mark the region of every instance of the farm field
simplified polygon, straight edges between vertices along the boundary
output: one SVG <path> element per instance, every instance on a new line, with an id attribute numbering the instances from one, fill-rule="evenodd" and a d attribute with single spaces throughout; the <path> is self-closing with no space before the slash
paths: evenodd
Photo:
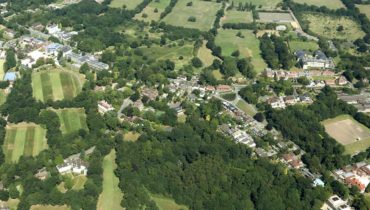
<path id="1" fill-rule="evenodd" d="M 356 121 L 351 116 L 347 115 L 340 115 L 338 117 L 326 120 L 322 122 L 324 126 L 327 133 L 339 143 L 344 146 L 347 154 L 354 154 L 360 151 L 363 151 L 370 147 L 370 129 Z"/>
<path id="2" fill-rule="evenodd" d="M 143 1 L 141 0 L 112 0 L 112 1 L 109 5 L 110 7 L 115 8 L 121 8 L 125 5 L 128 10 L 131 10 L 137 8 L 135 7 Z"/>
<path id="3" fill-rule="evenodd" d="M 44 205 L 32 205 L 30 209 L 31 210 L 70 210 L 70 207 L 66 206 L 67 205 L 60 206 Z"/>
<path id="4" fill-rule="evenodd" d="M 221 20 L 223 24 L 228 23 L 249 23 L 253 22 L 253 17 L 251 12 L 241 11 L 229 10 L 231 11 L 227 11 L 225 15 Z"/>
<path id="5" fill-rule="evenodd" d="M 160 15 L 170 3 L 170 0 L 160 0 L 159 2 L 153 1 L 150 3 L 149 3 L 147 7 L 145 7 L 143 11 L 135 16 L 135 19 L 151 22 L 153 19 L 153 21 L 157 21 L 160 19 Z M 142 18 L 143 14 L 146 14 L 147 16 L 146 18 Z M 159 11 L 155 12 L 155 10 L 156 9 Z"/>
<path id="6" fill-rule="evenodd" d="M 234 4 L 234 5 L 238 5 L 240 3 L 244 3 L 242 4 L 248 3 L 252 3 L 252 4 L 257 6 L 257 9 L 275 9 L 278 4 L 281 3 L 281 0 L 233 0 Z"/>
<path id="7" fill-rule="evenodd" d="M 254 66 L 256 72 L 262 72 L 266 68 L 266 64 L 262 58 L 260 54 L 259 41 L 255 36 L 251 30 L 220 30 L 216 38 L 216 44 L 222 48 L 222 54 L 225 56 L 230 56 L 234 51 L 239 50 L 241 56 L 248 57 L 252 57 L 252 63 Z M 242 38 L 235 36 L 240 31 L 244 37 Z"/>
<path id="8" fill-rule="evenodd" d="M 160 210 L 188 210 L 188 207 L 184 205 L 180 205 L 178 204 L 172 199 L 163 196 L 157 195 L 153 195 L 152 193 L 151 197 L 154 201 Z"/>
<path id="9" fill-rule="evenodd" d="M 116 154 L 115 150 L 111 150 L 111 151 L 108 155 L 104 157 L 103 164 L 103 190 L 99 198 L 97 206 L 97 210 L 104 210 L 111 209 L 118 210 L 123 209 L 120 204 L 123 197 L 123 194 L 118 186 L 119 182 L 119 179 L 115 176 L 114 171 L 115 170 L 117 166 L 115 162 Z"/>
<path id="10" fill-rule="evenodd" d="M 52 69 L 54 70 L 46 70 L 32 73 L 32 80 L 33 96 L 38 100 L 45 102 L 49 100 L 53 100 L 54 101 L 66 99 L 71 99 L 78 95 L 81 91 L 84 80 L 83 76 L 72 71 L 62 70 Z"/>
<path id="11" fill-rule="evenodd" d="M 345 5 L 340 1 L 342 0 L 294 0 L 294 2 L 301 4 L 307 3 L 306 4 L 310 5 L 319 6 L 317 7 L 325 6 L 330 9 L 337 10 L 335 9 L 345 8 Z"/>
<path id="12" fill-rule="evenodd" d="M 213 62 L 214 59 L 216 59 L 216 57 L 212 55 L 212 54 L 211 50 L 206 47 L 206 43 L 202 43 L 204 44 L 199 48 L 197 55 L 198 58 L 203 62 L 204 66 L 210 66 Z"/>
<path id="13" fill-rule="evenodd" d="M 289 45 L 290 49 L 293 53 L 298 50 L 314 51 L 319 49 L 319 47 L 317 43 L 313 41 L 308 41 L 292 40 L 293 41 L 289 41 Z"/>
<path id="14" fill-rule="evenodd" d="M 77 131 L 81 129 L 88 130 L 88 128 L 86 122 L 86 117 L 85 110 L 82 108 L 68 108 L 64 109 L 60 109 L 54 110 L 52 111 L 56 112 L 59 118 L 61 125 L 61 133 L 66 134 Z"/>
<path id="15" fill-rule="evenodd" d="M 221 4 L 219 3 L 203 1 L 198 0 L 194 0 L 192 6 L 185 6 L 190 1 L 186 0 L 179 0 L 175 7 L 173 9 L 171 13 L 166 16 L 163 20 L 168 24 L 176 26 L 181 26 L 187 28 L 193 28 L 198 29 L 203 31 L 211 29 L 215 20 L 217 11 L 221 8 Z M 196 18 L 196 22 L 189 22 L 188 19 L 191 16 Z"/>
<path id="16" fill-rule="evenodd" d="M 5 158 L 7 162 L 17 162 L 21 156 L 37 156 L 40 152 L 48 147 L 46 137 L 46 130 L 40 126 L 32 123 L 21 123 L 19 124 L 11 124 L 6 127 L 6 133 L 5 137 L 3 151 L 4 149 Z"/>
<path id="17" fill-rule="evenodd" d="M 5 60 L 4 59 L 0 59 L 0 80 L 1 82 L 4 78 L 5 73 L 4 70 L 4 66 Z"/>
<path id="18" fill-rule="evenodd" d="M 368 5 L 362 4 L 364 5 L 356 5 L 356 7 L 358 7 L 361 13 L 365 14 L 370 20 L 370 7 L 369 3 Z"/>
<path id="19" fill-rule="evenodd" d="M 317 14 L 312 13 L 310 14 L 304 14 L 303 17 L 304 20 L 308 21 L 308 26 L 310 31 L 321 36 L 331 39 L 340 39 L 355 40 L 362 37 L 366 35 L 361 29 L 360 25 L 353 20 L 347 17 L 333 17 L 322 14 Z M 343 31 L 337 31 L 338 26 L 343 26 Z"/>
<path id="20" fill-rule="evenodd" d="M 145 55 L 150 58 L 158 60 L 163 60 L 170 59 L 170 60 L 175 62 L 176 66 L 176 70 L 182 67 L 183 65 L 188 64 L 193 56 L 194 45 L 189 43 L 182 46 L 176 46 L 172 47 L 164 46 L 153 46 L 149 48 L 141 48 L 144 55 Z M 180 60 L 179 58 L 180 56 L 184 57 Z"/>

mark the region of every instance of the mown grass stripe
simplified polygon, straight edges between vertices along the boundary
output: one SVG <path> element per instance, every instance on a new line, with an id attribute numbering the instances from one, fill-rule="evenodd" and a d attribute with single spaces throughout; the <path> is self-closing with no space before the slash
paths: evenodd
<path id="1" fill-rule="evenodd" d="M 3 151 L 4 151 L 5 158 L 7 162 L 11 162 L 12 155 L 13 153 L 15 140 L 17 129 L 7 129 L 6 131 L 6 135 L 4 143 Z M 10 146 L 13 148 L 8 148 Z"/>
<path id="2" fill-rule="evenodd" d="M 25 141 L 24 154 L 26 156 L 31 156 L 33 155 L 34 141 L 35 127 L 28 127 L 26 131 Z"/>
<path id="3" fill-rule="evenodd" d="M 73 85 L 72 79 L 72 75 L 68 74 L 70 73 L 62 72 L 60 75 L 60 80 L 63 88 L 64 98 L 68 99 L 72 99 L 75 95 L 75 89 Z"/>
<path id="4" fill-rule="evenodd" d="M 22 156 L 24 152 L 25 144 L 26 134 L 27 128 L 23 127 L 21 128 L 17 128 L 17 132 L 16 133 L 14 145 L 15 145 L 12 156 L 11 161 L 13 162 L 17 162 L 21 156 Z"/>
<path id="5" fill-rule="evenodd" d="M 40 77 L 41 77 L 42 84 L 43 100 L 45 102 L 50 99 L 53 99 L 53 91 L 52 84 L 50 78 L 50 76 L 48 72 L 44 72 L 46 73 L 42 73 Z"/>
<path id="6" fill-rule="evenodd" d="M 35 156 L 39 154 L 42 150 L 47 149 L 48 145 L 47 147 L 46 132 L 47 131 L 43 128 L 39 126 L 35 129 L 34 137 L 33 154 L 31 155 Z"/>
<path id="7" fill-rule="evenodd" d="M 34 73 L 32 76 L 32 81 L 33 95 L 35 99 L 42 101 L 44 100 L 43 89 L 43 83 L 41 79 L 41 74 L 39 73 Z"/>
<path id="8" fill-rule="evenodd" d="M 53 100 L 62 100 L 64 97 L 64 93 L 62 87 L 60 76 L 60 73 L 57 71 L 53 72 L 49 72 L 50 78 L 52 85 L 53 91 L 52 89 L 53 96 Z"/>

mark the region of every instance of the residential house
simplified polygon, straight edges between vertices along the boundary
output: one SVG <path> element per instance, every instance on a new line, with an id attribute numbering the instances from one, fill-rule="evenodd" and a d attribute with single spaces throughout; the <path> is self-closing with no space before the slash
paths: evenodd
<path id="1" fill-rule="evenodd" d="M 340 76 L 337 81 L 338 81 L 338 85 L 344 85 L 348 84 L 348 83 L 347 79 L 343 76 Z"/>
<path id="2" fill-rule="evenodd" d="M 47 30 L 49 34 L 53 35 L 61 31 L 61 28 L 56 24 L 51 24 L 53 25 L 49 25 L 46 27 L 46 31 Z"/>
<path id="3" fill-rule="evenodd" d="M 325 209 L 326 210 L 352 210 L 352 208 L 348 205 L 347 201 L 342 200 L 339 196 L 335 195 L 334 195 L 330 197 L 326 203 L 328 204 L 329 208 Z"/>
<path id="4" fill-rule="evenodd" d="M 60 174 L 65 174 L 72 173 L 82 175 L 87 175 L 87 170 L 88 172 L 87 166 L 88 168 L 87 163 L 86 163 L 80 159 L 67 159 L 63 161 L 65 162 L 56 166 L 57 169 Z"/>
<path id="5" fill-rule="evenodd" d="M 284 109 L 286 106 L 284 102 L 281 97 L 273 97 L 269 99 L 268 98 L 267 102 L 273 109 L 280 108 Z"/>
<path id="6" fill-rule="evenodd" d="M 151 88 L 143 88 L 141 91 L 141 95 L 148 97 L 149 100 L 155 100 L 157 98 L 158 94 L 159 94 L 157 89 Z"/>
<path id="7" fill-rule="evenodd" d="M 5 81 L 14 82 L 18 77 L 17 73 L 15 72 L 7 72 L 5 75 L 3 80 Z"/>
<path id="8" fill-rule="evenodd" d="M 233 91 L 233 87 L 228 85 L 218 85 L 216 88 L 217 91 L 220 92 L 229 92 Z"/>
<path id="9" fill-rule="evenodd" d="M 98 103 L 98 109 L 99 113 L 103 114 L 107 112 L 115 110 L 114 109 L 114 107 L 106 101 L 104 100 L 100 101 Z"/>
<path id="10" fill-rule="evenodd" d="M 324 81 L 325 83 L 325 85 L 330 86 L 335 86 L 336 84 L 336 80 L 334 79 L 328 79 Z"/>
<path id="11" fill-rule="evenodd" d="M 41 180 L 45 180 L 47 177 L 48 179 L 49 173 L 45 167 L 39 170 L 38 171 L 34 176 L 39 179 Z"/>
<path id="12" fill-rule="evenodd" d="M 285 97 L 284 98 L 284 103 L 287 105 L 292 105 L 296 104 L 299 100 L 300 99 L 294 96 L 287 96 Z"/>

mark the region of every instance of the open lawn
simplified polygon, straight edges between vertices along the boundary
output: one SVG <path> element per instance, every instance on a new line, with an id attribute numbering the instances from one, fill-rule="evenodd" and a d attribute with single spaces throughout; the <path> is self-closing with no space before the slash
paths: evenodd
<path id="1" fill-rule="evenodd" d="M 81 91 L 84 80 L 83 76 L 75 72 L 71 71 L 64 70 L 58 69 L 54 69 L 52 70 L 44 70 L 37 72 L 32 72 L 32 80 L 33 96 L 38 100 L 45 102 L 48 100 L 52 100 L 54 101 L 66 99 L 71 99 L 78 95 Z"/>
<path id="2" fill-rule="evenodd" d="M 213 70 L 212 73 L 216 80 L 222 80 L 224 76 L 220 71 L 221 70 Z"/>
<path id="3" fill-rule="evenodd" d="M 61 206 L 44 205 L 32 205 L 30 209 L 31 210 L 70 210 L 71 208 L 65 205 Z"/>
<path id="4" fill-rule="evenodd" d="M 321 123 L 325 126 L 325 131 L 340 144 L 344 145 L 347 154 L 354 154 L 360 151 L 363 151 L 370 147 L 370 129 L 356 121 L 351 116 L 347 115 L 340 115 L 338 117 L 326 120 Z"/>
<path id="5" fill-rule="evenodd" d="M 194 47 L 192 43 L 190 44 L 191 43 L 180 46 L 176 46 L 172 47 L 166 46 L 153 46 L 149 48 L 141 48 L 144 55 L 150 58 L 157 60 L 166 60 L 168 59 L 175 62 L 176 66 L 176 69 L 178 69 L 187 64 L 188 64 L 193 57 L 193 51 Z M 179 58 L 182 56 L 182 59 Z"/>
<path id="6" fill-rule="evenodd" d="M 282 2 L 281 0 L 232 0 L 236 6 L 240 3 L 246 4 L 244 3 L 250 3 L 257 6 L 257 9 L 275 9 L 278 4 Z"/>
<path id="7" fill-rule="evenodd" d="M 228 23 L 249 23 L 253 22 L 253 17 L 251 12 L 242 11 L 228 10 L 225 15 L 221 20 L 223 24 Z"/>
<path id="8" fill-rule="evenodd" d="M 211 29 L 213 25 L 217 11 L 221 8 L 221 3 L 212 2 L 197 0 L 193 0 L 193 6 L 185 6 L 190 0 L 179 0 L 175 7 L 173 8 L 172 12 L 165 17 L 164 20 L 167 24 L 189 28 L 193 28 L 198 29 L 203 31 Z M 193 22 L 188 21 L 188 17 L 195 17 L 197 21 Z"/>
<path id="9" fill-rule="evenodd" d="M 213 63 L 214 59 L 218 59 L 214 56 L 213 57 L 211 50 L 206 47 L 206 43 L 202 43 L 204 44 L 199 48 L 197 55 L 198 58 L 203 62 L 204 66 L 209 66 Z"/>
<path id="10" fill-rule="evenodd" d="M 308 14 L 304 14 L 303 19 L 308 22 L 309 30 L 318 35 L 331 39 L 338 39 L 355 40 L 364 37 L 365 33 L 361 29 L 359 24 L 353 20 L 347 17 L 334 17 L 322 14 L 316 13 L 312 13 Z M 339 31 L 337 30 L 339 26 L 343 26 L 343 30 Z"/>
<path id="11" fill-rule="evenodd" d="M 38 125 L 31 123 L 22 123 L 18 124 L 11 124 L 6 127 L 6 132 L 3 149 L 5 156 L 6 162 L 17 162 L 22 155 L 27 156 L 35 156 L 39 154 L 42 150 L 47 149 L 46 129 L 45 129 Z"/>
<path id="12" fill-rule="evenodd" d="M 123 194 L 118 186 L 119 182 L 119 179 L 115 176 L 114 171 L 117 167 L 116 163 L 115 162 L 116 154 L 115 150 L 111 150 L 111 151 L 108 155 L 104 157 L 103 162 L 103 190 L 99 198 L 97 206 L 97 210 L 108 210 L 110 209 L 119 210 L 123 209 L 120 204 L 123 197 Z"/>
<path id="13" fill-rule="evenodd" d="M 150 22 L 153 20 L 153 21 L 157 21 L 160 19 L 160 15 L 165 9 L 169 4 L 171 0 L 160 0 L 159 2 L 155 1 L 150 2 L 144 9 L 143 11 L 135 16 L 135 19 L 142 20 Z M 144 13 L 147 17 L 143 18 Z M 157 12 L 154 11 L 157 10 Z"/>
<path id="14" fill-rule="evenodd" d="M 141 134 L 139 133 L 134 132 L 130 131 L 130 132 L 125 133 L 123 136 L 124 141 L 137 141 Z"/>
<path id="15" fill-rule="evenodd" d="M 157 195 L 151 195 L 151 197 L 154 201 L 160 210 L 188 210 L 188 207 L 184 205 L 180 205 L 175 202 L 174 200 L 163 196 Z"/>
<path id="16" fill-rule="evenodd" d="M 131 10 L 135 9 L 137 5 L 141 3 L 144 0 L 112 0 L 110 4 L 109 5 L 110 7 L 117 8 L 122 8 L 124 6 L 127 8 L 125 9 Z"/>
<path id="17" fill-rule="evenodd" d="M 358 7 L 361 13 L 365 14 L 370 20 L 370 4 L 365 5 L 365 4 L 362 5 L 356 5 L 356 7 Z"/>
<path id="18" fill-rule="evenodd" d="M 78 175 L 76 176 L 72 174 L 67 174 L 63 176 L 64 181 L 57 186 L 57 188 L 60 192 L 64 193 L 68 191 L 67 187 L 66 189 L 66 183 L 64 182 L 68 182 L 71 184 L 69 189 L 77 191 L 84 189 L 84 186 L 87 180 L 87 177 L 83 175 Z"/>
<path id="19" fill-rule="evenodd" d="M 6 100 L 7 95 L 6 94 L 4 90 L 0 90 L 0 105 L 4 104 Z"/>
<path id="20" fill-rule="evenodd" d="M 259 40 L 255 36 L 251 30 L 219 30 L 219 31 L 216 37 L 216 44 L 222 48 L 222 54 L 225 56 L 230 56 L 234 51 L 239 50 L 241 57 L 252 57 L 252 63 L 254 66 L 256 72 L 262 72 L 267 66 L 260 54 L 261 52 L 259 46 Z M 240 31 L 243 37 L 243 39 L 235 35 Z"/>
<path id="21" fill-rule="evenodd" d="M 334 10 L 342 8 L 345 8 L 345 5 L 340 1 L 342 0 L 294 0 L 294 2 L 302 4 L 306 3 L 306 4 L 310 5 L 319 6 L 317 7 L 325 6 L 330 9 L 334 9 Z"/>
<path id="22" fill-rule="evenodd" d="M 0 201 L 0 206 L 5 206 L 9 207 L 10 210 L 17 210 L 17 207 L 20 201 L 19 199 L 11 199 L 11 198 L 7 201 Z"/>
<path id="23" fill-rule="evenodd" d="M 313 51 L 320 49 L 317 43 L 318 42 L 312 41 L 307 41 L 293 40 L 288 42 L 291 52 L 293 52 L 293 53 L 298 50 Z"/>
<path id="24" fill-rule="evenodd" d="M 257 112 L 256 108 L 254 106 L 247 103 L 243 100 L 239 100 L 236 105 L 236 106 L 247 114 L 251 116 L 254 116 Z"/>
<path id="25" fill-rule="evenodd" d="M 85 110 L 82 108 L 68 108 L 64 109 L 60 109 L 54 110 L 52 111 L 56 112 L 59 118 L 61 126 L 61 130 L 63 134 L 66 134 L 77 131 L 81 129 L 88 130 L 88 128 L 86 122 L 86 117 Z"/>
<path id="26" fill-rule="evenodd" d="M 4 66 L 5 60 L 4 59 L 0 59 L 0 80 L 1 82 L 4 78 L 5 73 L 4 70 Z"/>

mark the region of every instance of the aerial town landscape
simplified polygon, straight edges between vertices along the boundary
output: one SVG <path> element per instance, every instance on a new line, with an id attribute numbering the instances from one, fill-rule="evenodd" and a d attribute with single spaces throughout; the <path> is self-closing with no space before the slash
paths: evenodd
<path id="1" fill-rule="evenodd" d="M 0 0 L 0 210 L 121 210 L 125 209 L 176 210 L 218 209 L 227 210 L 293 210 L 308 209 L 335 210 L 370 210 L 370 0 L 73 0 Z"/>

